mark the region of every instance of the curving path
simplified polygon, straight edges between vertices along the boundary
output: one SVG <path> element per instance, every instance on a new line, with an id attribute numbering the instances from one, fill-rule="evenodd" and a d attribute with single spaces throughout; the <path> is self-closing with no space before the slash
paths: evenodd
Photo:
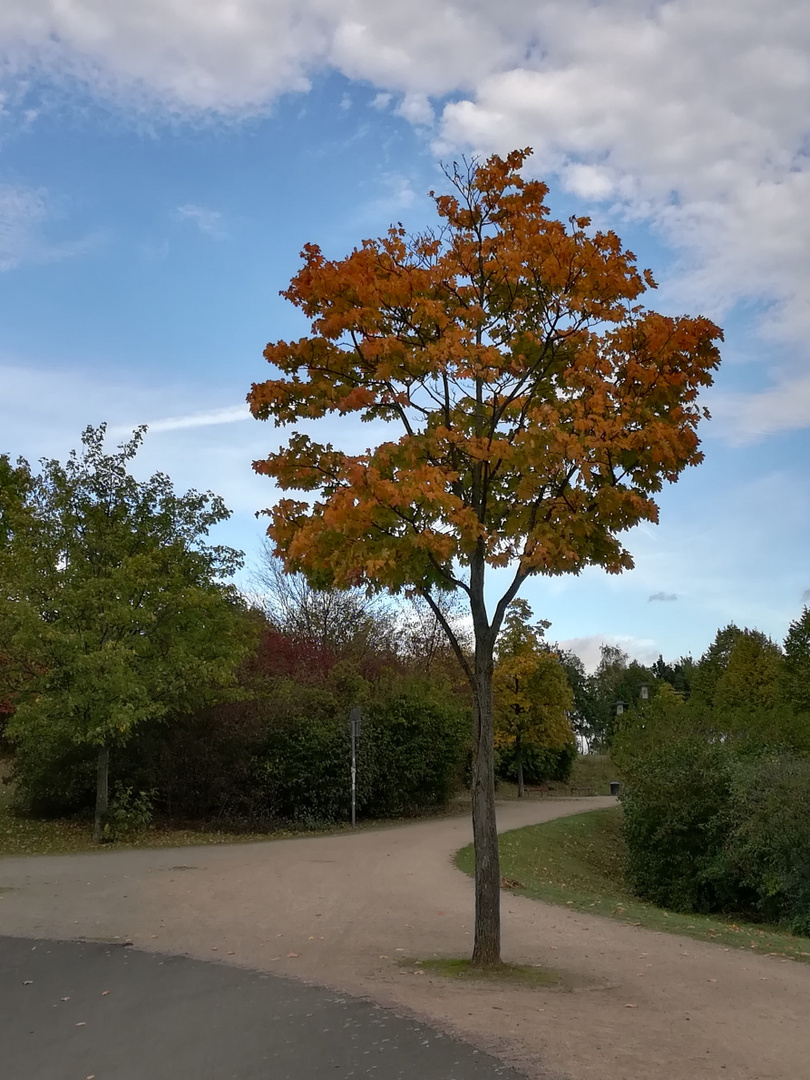
<path id="1" fill-rule="evenodd" d="M 504 958 L 542 964 L 562 971 L 574 989 L 493 989 L 457 983 L 399 967 L 398 958 L 466 954 L 470 947 L 472 883 L 452 866 L 452 854 L 470 840 L 467 818 L 447 818 L 350 834 L 231 846 L 109 852 L 0 860 L 0 933 L 31 938 L 132 942 L 137 949 L 192 957 L 296 978 L 373 1001 L 456 1034 L 531 1077 L 571 1080 L 610 1076 L 624 1080 L 796 1080 L 806 1074 L 810 1057 L 810 966 L 745 953 L 628 926 L 504 894 Z M 612 803 L 610 798 L 509 803 L 498 806 L 501 831 Z"/>

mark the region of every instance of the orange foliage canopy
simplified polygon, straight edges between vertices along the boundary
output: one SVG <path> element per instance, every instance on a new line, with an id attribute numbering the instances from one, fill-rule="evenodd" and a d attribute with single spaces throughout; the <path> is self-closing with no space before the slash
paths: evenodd
<path id="1" fill-rule="evenodd" d="M 392 422 L 389 436 L 363 453 L 349 454 L 300 432 L 254 467 L 286 490 L 315 493 L 315 498 L 282 498 L 270 511 L 269 532 L 289 567 L 303 570 L 314 580 L 339 586 L 365 582 L 392 589 L 465 586 L 463 568 L 515 566 L 509 601 L 528 574 L 575 572 L 591 563 L 616 573 L 633 564 L 617 535 L 640 521 L 657 521 L 656 491 L 702 457 L 696 430 L 702 411 L 696 400 L 718 363 L 721 331 L 706 318 L 668 317 L 643 308 L 638 298 L 656 283 L 612 232 L 593 231 L 587 218 L 553 221 L 545 205 L 546 185 L 520 176 L 528 149 L 448 172 L 455 194 L 433 196 L 441 223 L 437 230 L 410 237 L 400 225 L 335 262 L 326 259 L 316 245 L 306 245 L 303 266 L 284 293 L 311 320 L 312 334 L 297 341 L 270 343 L 264 354 L 279 376 L 254 385 L 247 399 L 255 417 L 286 425 L 338 414 Z"/>

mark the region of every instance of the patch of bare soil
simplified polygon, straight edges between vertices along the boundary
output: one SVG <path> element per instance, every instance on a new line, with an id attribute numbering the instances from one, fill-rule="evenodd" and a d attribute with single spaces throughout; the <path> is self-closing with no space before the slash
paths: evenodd
<path id="1" fill-rule="evenodd" d="M 419 1016 L 495 1054 L 533 1079 L 578 1080 L 608 1076 L 621 1080 L 797 1080 L 807 1074 L 810 1057 L 810 966 L 731 950 L 588 916 L 503 893 L 504 959 L 554 970 L 562 975 L 561 987 L 493 985 L 445 978 L 399 962 L 405 957 L 464 956 L 471 948 L 472 885 L 452 864 L 453 853 L 470 839 L 467 819 L 445 818 L 381 830 L 235 846 L 112 852 L 0 860 L 0 929 L 11 935 L 131 941 L 137 948 L 188 955 L 286 975 L 370 998 L 401 1013 Z M 612 803 L 608 798 L 503 803 L 498 810 L 501 831 Z"/>

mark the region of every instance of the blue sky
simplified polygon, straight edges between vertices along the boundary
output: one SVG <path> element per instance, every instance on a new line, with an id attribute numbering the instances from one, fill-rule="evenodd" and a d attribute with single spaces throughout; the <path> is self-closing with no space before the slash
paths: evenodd
<path id="1" fill-rule="evenodd" d="M 459 155 L 535 147 L 531 169 L 549 183 L 554 214 L 590 213 L 599 224 L 613 227 L 661 283 L 648 302 L 667 312 L 707 313 L 725 328 L 724 364 L 706 401 L 715 417 L 702 431 L 707 461 L 661 495 L 661 526 L 636 530 L 628 539 L 637 568 L 615 579 L 593 569 L 576 579 L 534 580 L 524 591 L 538 615 L 552 619 L 551 637 L 571 643 L 591 663 L 602 640 L 617 642 L 642 659 L 702 652 L 718 628 L 732 620 L 781 638 L 810 596 L 810 157 L 810 28 L 803 3 L 773 0 L 562 2 L 404 0 L 246 0 L 162 3 L 157 0 L 5 0 L 0 27 L 0 450 L 30 458 L 66 455 L 86 424 L 106 420 L 119 436 L 140 422 L 151 426 L 138 468 L 168 470 L 178 487 L 213 489 L 235 512 L 218 537 L 258 557 L 263 526 L 253 515 L 273 498 L 272 487 L 249 468 L 279 440 L 270 427 L 247 419 L 243 401 L 251 382 L 266 377 L 265 342 L 305 332 L 299 314 L 277 295 L 298 267 L 300 246 L 314 240 L 335 257 L 399 219 L 412 229 L 430 221 L 429 187 L 441 187 L 439 164 Z"/>

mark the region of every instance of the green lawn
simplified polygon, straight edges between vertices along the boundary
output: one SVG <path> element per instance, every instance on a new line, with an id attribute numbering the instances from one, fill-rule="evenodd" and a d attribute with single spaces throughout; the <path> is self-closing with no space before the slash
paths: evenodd
<path id="1" fill-rule="evenodd" d="M 520 883 L 512 891 L 535 899 L 571 907 L 578 911 L 610 917 L 629 924 L 718 943 L 723 946 L 785 956 L 805 962 L 810 960 L 810 940 L 796 937 L 773 928 L 734 921 L 730 918 L 687 915 L 666 911 L 639 900 L 631 894 L 623 878 L 624 846 L 621 830 L 621 810 L 617 807 L 589 812 L 506 833 L 500 837 L 501 873 L 505 879 Z M 472 846 L 460 850 L 455 859 L 459 868 L 471 874 L 474 868 Z"/>

